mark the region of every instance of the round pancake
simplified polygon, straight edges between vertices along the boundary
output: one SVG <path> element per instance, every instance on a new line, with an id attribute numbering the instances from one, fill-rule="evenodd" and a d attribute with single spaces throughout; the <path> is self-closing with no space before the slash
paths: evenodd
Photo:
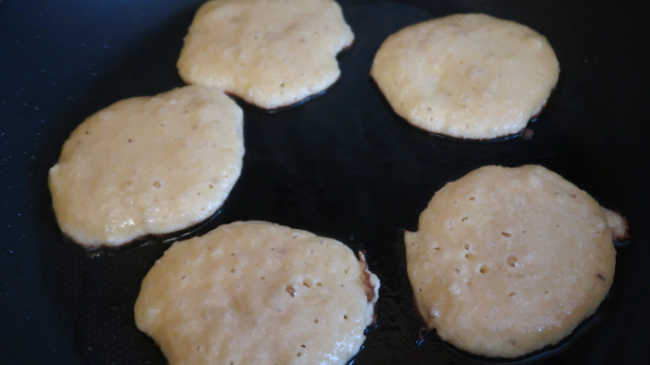
<path id="1" fill-rule="evenodd" d="M 612 241 L 617 232 L 625 231 L 624 218 L 608 219 L 606 215 L 614 213 L 603 208 L 589 195 L 555 173 L 540 166 L 528 165 L 516 168 L 489 166 L 475 170 L 456 181 L 447 184 L 436 193 L 419 218 L 419 232 L 405 232 L 408 273 L 419 311 L 428 326 L 435 329 L 441 338 L 466 351 L 491 357 L 516 357 L 558 342 L 595 311 L 607 293 L 614 279 L 615 253 Z"/>
<path id="2" fill-rule="evenodd" d="M 249 221 L 223 225 L 203 236 L 174 244 L 155 264 L 144 279 L 134 308 L 136 325 L 158 343 L 171 365 L 218 364 L 345 364 L 357 352 L 365 339 L 364 330 L 373 320 L 374 305 L 378 297 L 379 282 L 375 275 L 369 272 L 361 254 L 359 262 L 350 249 L 336 240 L 320 237 L 308 232 L 262 221 Z"/>
<path id="3" fill-rule="evenodd" d="M 240 175 L 244 151 L 241 109 L 223 93 L 196 86 L 177 89 L 151 97 L 138 97 L 122 100 L 92 115 L 76 128 L 65 143 L 58 162 L 49 172 L 49 186 L 58 223 L 63 232 L 82 245 L 90 247 L 102 245 L 117 246 L 144 235 L 174 232 L 200 222 L 214 213 L 221 206 Z"/>
<path id="4" fill-rule="evenodd" d="M 181 77 L 188 83 L 201 84 L 220 88 L 262 108 L 273 109 L 294 104 L 312 95 L 323 91 L 335 82 L 340 74 L 336 56 L 340 51 L 353 43 L 354 35 L 344 20 L 340 6 L 333 0 L 214 0 L 206 3 L 199 9 L 190 27 L 177 65 Z"/>
<path id="5" fill-rule="evenodd" d="M 424 22 L 407 27 L 388 37 L 381 46 L 374 59 L 371 71 L 372 76 L 396 113 L 413 125 L 428 131 L 459 138 L 476 139 L 490 139 L 517 133 L 525 127 L 531 117 L 540 112 L 558 79 L 559 65 L 553 50 L 544 37 L 533 30 L 523 25 L 482 14 L 457 14 Z"/>

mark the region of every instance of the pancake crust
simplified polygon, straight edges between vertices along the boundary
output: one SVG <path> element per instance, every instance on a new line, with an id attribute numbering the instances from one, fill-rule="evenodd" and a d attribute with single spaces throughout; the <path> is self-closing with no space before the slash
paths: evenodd
<path id="1" fill-rule="evenodd" d="M 571 333 L 576 326 L 595 311 L 607 293 L 614 279 L 615 253 L 612 241 L 624 229 L 624 219 L 607 219 L 613 213 L 603 208 L 589 195 L 555 173 L 540 166 L 529 165 L 516 168 L 489 166 L 475 170 L 456 181 L 449 183 L 437 192 L 420 216 L 419 231 L 405 233 L 408 272 L 420 314 L 430 328 L 435 328 L 440 337 L 461 349 L 481 355 L 496 357 L 516 357 L 555 343 Z"/>
<path id="2" fill-rule="evenodd" d="M 117 246 L 147 234 L 159 234 L 172 232 L 188 227 L 209 217 L 221 206 L 240 175 L 244 150 L 242 127 L 243 114 L 240 108 L 223 93 L 196 86 L 188 86 L 150 97 L 138 97 L 122 100 L 92 115 L 76 128 L 65 143 L 58 162 L 49 172 L 49 186 L 58 223 L 63 232 L 82 245 L 89 247 L 102 245 Z"/>
<path id="3" fill-rule="evenodd" d="M 560 66 L 553 50 L 544 37 L 524 25 L 482 14 L 456 14 L 411 25 L 388 37 L 377 51 L 370 73 L 395 112 L 415 126 L 428 131 L 459 138 L 476 139 L 490 139 L 517 133 L 525 127 L 531 117 L 539 113 L 549 96 L 558 79 Z"/>
<path id="4" fill-rule="evenodd" d="M 145 276 L 135 307 L 136 326 L 157 341 L 171 365 L 220 364 L 345 364 L 359 349 L 365 338 L 364 329 L 373 321 L 373 308 L 378 296 L 379 282 L 376 276 L 368 271 L 362 256 L 359 262 L 348 247 L 333 239 L 320 237 L 308 232 L 261 221 L 249 221 L 223 225 L 203 236 L 174 244 Z"/>
<path id="5" fill-rule="evenodd" d="M 354 35 L 344 20 L 340 6 L 334 0 L 214 0 L 206 3 L 199 9 L 190 27 L 177 65 L 181 77 L 188 83 L 218 87 L 251 103 L 267 109 L 273 109 L 290 105 L 325 90 L 337 80 L 340 74 L 336 54 L 353 43 Z"/>

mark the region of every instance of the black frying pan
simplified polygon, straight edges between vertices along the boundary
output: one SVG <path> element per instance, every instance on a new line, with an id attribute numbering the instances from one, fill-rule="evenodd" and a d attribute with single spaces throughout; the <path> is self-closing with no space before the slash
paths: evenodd
<path id="1" fill-rule="evenodd" d="M 383 280 L 377 320 L 355 364 L 422 364 L 495 363 L 457 350 L 440 341 L 434 333 L 422 334 L 405 271 L 402 229 L 415 229 L 418 216 L 438 187 L 482 165 L 540 163 L 565 176 L 608 207 L 623 212 L 630 220 L 633 239 L 627 247 L 619 249 L 614 287 L 598 312 L 562 344 L 517 361 L 568 364 L 650 363 L 649 269 L 648 231 L 644 221 L 648 202 L 647 151 L 641 127 L 645 122 L 640 96 L 643 61 L 635 54 L 646 46 L 633 11 L 594 3 L 531 1 L 410 1 L 402 2 L 342 1 L 343 13 L 357 35 L 354 46 L 339 57 L 343 77 L 326 93 L 302 105 L 272 115 L 244 104 L 246 154 L 242 176 L 219 214 L 192 232 L 200 233 L 227 222 L 243 219 L 263 219 L 337 238 L 356 250 L 366 250 L 370 267 Z M 74 0 L 44 1 L 0 0 L 0 163 L 3 239 L 0 246 L 0 364 L 161 364 L 166 361 L 152 341 L 134 326 L 132 308 L 142 277 L 175 237 L 146 239 L 120 250 L 89 254 L 63 238 L 55 223 L 46 182 L 48 168 L 55 163 L 64 138 L 89 114 L 124 97 L 154 94 L 182 84 L 174 67 L 186 30 L 201 0 L 182 1 L 158 0 L 102 1 Z M 415 129 L 394 114 L 368 75 L 373 55 L 385 37 L 407 25 L 436 16 L 475 10 L 527 24 L 547 36 L 561 63 L 560 82 L 536 123 L 532 124 L 534 138 L 482 143 L 443 139 Z"/>

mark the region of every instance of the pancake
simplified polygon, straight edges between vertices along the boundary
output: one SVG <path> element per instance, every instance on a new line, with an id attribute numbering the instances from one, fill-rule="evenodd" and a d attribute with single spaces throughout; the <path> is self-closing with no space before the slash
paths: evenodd
<path id="1" fill-rule="evenodd" d="M 188 83 L 205 85 L 220 88 L 262 108 L 275 109 L 297 103 L 328 88 L 339 78 L 340 72 L 336 56 L 341 50 L 353 44 L 354 35 L 344 20 L 340 6 L 333 0 L 213 0 L 204 4 L 197 12 L 187 34 L 177 65 L 181 77 Z"/>
<path id="2" fill-rule="evenodd" d="M 524 25 L 482 14 L 456 14 L 411 25 L 388 37 L 381 46 L 374 59 L 371 71 L 371 75 L 395 112 L 413 125 L 427 131 L 458 138 L 471 139 L 491 139 L 517 133 L 524 129 L 530 118 L 540 112 L 558 79 L 559 65 L 552 48 L 544 37 Z"/>
<path id="3" fill-rule="evenodd" d="M 556 343 L 571 333 L 575 327 L 595 311 L 608 292 L 614 278 L 616 252 L 612 241 L 626 230 L 625 220 L 614 212 L 604 209 L 589 195 L 555 173 L 541 166 L 528 165 L 516 168 L 492 166 L 482 167 L 445 186 L 436 193 L 420 216 L 418 232 L 405 232 L 408 273 L 419 311 L 428 326 L 435 329 L 440 337 L 461 349 L 480 355 L 495 357 L 517 357 Z"/>
<path id="4" fill-rule="evenodd" d="M 362 254 L 359 261 L 348 247 L 336 240 L 320 237 L 308 232 L 262 221 L 249 221 L 223 225 L 203 236 L 174 244 L 145 276 L 134 308 L 136 325 L 155 340 L 171 365 L 220 364 L 344 364 L 357 353 L 365 338 L 364 330 L 373 320 L 374 305 L 378 297 L 379 282 L 376 276 L 368 271 Z"/>
<path id="5" fill-rule="evenodd" d="M 190 85 L 151 97 L 138 97 L 122 100 L 92 115 L 76 128 L 65 143 L 58 162 L 49 170 L 49 185 L 57 221 L 63 232 L 82 245 L 89 247 L 121 245 L 146 234 L 160 234 L 174 232 L 198 223 L 215 213 L 225 200 L 240 174 L 244 152 L 241 109 L 227 96 L 217 91 Z"/>

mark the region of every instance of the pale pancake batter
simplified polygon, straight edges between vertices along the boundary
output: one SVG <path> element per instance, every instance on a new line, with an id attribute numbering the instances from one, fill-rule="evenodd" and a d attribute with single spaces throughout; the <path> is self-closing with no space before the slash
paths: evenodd
<path id="1" fill-rule="evenodd" d="M 473 139 L 490 139 L 520 132 L 527 124 L 530 118 L 540 112 L 558 79 L 559 65 L 553 49 L 542 35 L 523 25 L 482 14 L 457 14 L 420 23 L 405 28 L 387 38 L 376 53 L 371 72 L 372 76 L 396 113 L 412 124 L 425 130 L 454 137 Z"/>
<path id="2" fill-rule="evenodd" d="M 144 235 L 174 232 L 200 222 L 214 213 L 221 206 L 240 175 L 244 150 L 242 127 L 243 114 L 240 108 L 223 93 L 196 86 L 189 86 L 150 97 L 138 97 L 122 100 L 92 115 L 76 128 L 64 144 L 58 163 L 49 170 L 49 185 L 57 220 L 62 231 L 79 243 L 89 247 L 102 245 L 117 246 Z"/>
<path id="3" fill-rule="evenodd" d="M 419 231 L 405 234 L 408 273 L 419 311 L 428 326 L 435 329 L 441 338 L 462 349 L 481 355 L 499 357 L 516 357 L 558 342 L 570 333 L 584 319 L 595 311 L 607 293 L 614 279 L 615 255 L 613 240 L 625 234 L 626 224 L 622 216 L 603 208 L 589 195 L 555 173 L 540 166 L 527 165 L 516 168 L 489 166 L 475 170 L 456 181 L 447 184 L 436 193 L 419 218 Z"/>
<path id="4" fill-rule="evenodd" d="M 262 221 L 249 221 L 223 225 L 203 236 L 176 243 L 159 259 L 144 279 L 134 308 L 136 325 L 157 342 L 171 365 L 226 364 L 244 365 L 249 364 L 344 364 L 357 353 L 365 338 L 364 330 L 373 320 L 374 305 L 378 298 L 379 280 L 367 268 L 362 255 L 359 261 L 348 247 L 336 240 L 320 237 L 308 232 Z"/>
<path id="5" fill-rule="evenodd" d="M 199 9 L 189 29 L 178 63 L 179 73 L 186 82 L 217 87 L 242 98 L 251 103 L 267 109 L 272 109 L 294 104 L 329 87 L 339 78 L 340 72 L 336 56 L 340 51 L 353 43 L 354 35 L 344 20 L 340 6 L 333 0 L 214 0 L 206 3 Z"/>

